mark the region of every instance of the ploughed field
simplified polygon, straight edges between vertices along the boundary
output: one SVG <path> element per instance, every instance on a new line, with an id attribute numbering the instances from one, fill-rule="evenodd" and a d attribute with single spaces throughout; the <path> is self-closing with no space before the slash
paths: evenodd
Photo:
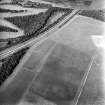
<path id="1" fill-rule="evenodd" d="M 93 18 L 94 19 L 95 19 L 105 22 L 105 10 L 84 10 L 79 14 L 81 15 Z"/>
<path id="2" fill-rule="evenodd" d="M 0 61 L 0 87 L 4 82 L 4 81 L 8 79 L 8 78 L 14 71 L 16 67 L 20 62 L 20 61 L 23 57 L 26 52 L 29 48 L 27 47 L 28 48 L 24 48 L 16 52 L 1 60 Z"/>

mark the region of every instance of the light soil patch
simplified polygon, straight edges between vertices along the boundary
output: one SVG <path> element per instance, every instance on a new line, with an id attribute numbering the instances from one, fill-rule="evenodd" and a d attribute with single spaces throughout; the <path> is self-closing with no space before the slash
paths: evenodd
<path id="1" fill-rule="evenodd" d="M 76 16 L 75 16 L 73 20 L 68 22 L 67 24 L 60 29 L 55 33 L 53 33 L 53 35 L 49 38 L 51 39 L 57 42 L 57 43 L 61 43 L 77 49 L 85 52 L 92 51 L 93 51 L 97 48 L 96 47 L 93 42 L 91 38 L 92 35 L 103 35 L 103 32 L 105 23 L 101 22 L 97 20 L 95 20 L 91 18 L 83 16 L 78 16 L 80 15 Z"/>

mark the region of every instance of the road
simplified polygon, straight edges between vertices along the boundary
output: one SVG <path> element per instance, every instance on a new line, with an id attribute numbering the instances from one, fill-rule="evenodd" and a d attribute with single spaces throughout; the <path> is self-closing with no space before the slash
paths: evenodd
<path id="1" fill-rule="evenodd" d="M 44 33 L 41 34 L 38 38 L 34 38 L 24 42 L 25 43 L 22 43 L 18 45 L 14 46 L 10 48 L 8 48 L 5 50 L 0 52 L 0 59 L 2 59 L 10 55 L 11 54 L 12 54 L 17 51 L 27 46 L 30 46 L 34 44 L 40 43 L 47 39 L 50 35 L 54 35 L 52 33 L 60 29 L 61 26 L 68 21 L 72 20 L 71 21 L 73 20 L 71 18 L 75 17 L 80 11 L 81 10 L 75 10 L 71 13 L 69 14 L 71 15 L 66 16 L 62 21 L 57 24 L 55 24 L 57 25 L 53 27 L 49 30 Z"/>

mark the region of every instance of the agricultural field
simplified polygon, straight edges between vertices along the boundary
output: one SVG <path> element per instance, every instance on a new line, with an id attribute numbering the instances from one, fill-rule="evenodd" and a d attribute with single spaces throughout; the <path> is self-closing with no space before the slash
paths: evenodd
<path id="1" fill-rule="evenodd" d="M 4 81 L 8 79 L 8 78 L 14 71 L 14 70 L 19 63 L 22 58 L 28 49 L 29 48 L 25 48 L 21 50 L 20 50 L 5 58 L 1 60 L 0 61 L 0 87 L 2 85 Z"/>
<path id="2" fill-rule="evenodd" d="M 104 39 L 105 13 L 105 8 L 97 8 L 97 3 L 95 4 L 95 8 L 84 9 L 84 5 L 88 7 L 92 3 L 91 0 L 29 0 L 1 0 L 0 3 L 0 105 L 103 105 L 105 104 L 103 92 L 104 85 L 102 84 L 105 82 L 103 76 L 104 72 L 102 68 L 103 58 L 104 58 L 102 54 L 104 50 L 102 44 L 105 44 Z"/>
<path id="3" fill-rule="evenodd" d="M 104 9 L 102 10 L 92 10 L 88 11 L 90 10 L 85 10 L 80 13 L 80 15 L 86 16 L 87 17 L 91 17 L 91 18 L 99 20 L 105 22 L 105 10 Z"/>

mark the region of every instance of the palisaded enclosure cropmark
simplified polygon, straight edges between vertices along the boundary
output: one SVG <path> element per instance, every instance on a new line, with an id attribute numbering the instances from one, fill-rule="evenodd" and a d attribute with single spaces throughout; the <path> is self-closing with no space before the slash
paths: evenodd
<path id="1" fill-rule="evenodd" d="M 32 101 L 30 102 L 31 98 L 30 100 L 29 94 L 34 94 L 34 99 L 33 101 L 36 100 L 35 102 L 37 105 L 37 102 L 38 98 L 36 97 L 35 96 L 38 95 L 49 101 L 56 103 L 58 105 L 67 105 L 70 103 L 72 103 L 76 95 L 77 91 L 79 87 L 83 77 L 85 73 L 88 69 L 88 66 L 91 61 L 91 57 L 83 52 L 79 51 L 74 48 L 67 47 L 66 45 L 58 44 L 57 45 L 48 57 L 41 71 L 42 71 L 38 76 L 34 78 L 32 84 L 29 88 L 27 94 L 23 97 L 25 98 L 24 100 L 28 101 L 31 103 Z M 31 60 L 26 62 L 29 62 L 25 64 L 27 64 L 25 67 L 29 68 L 31 70 L 32 68 L 32 71 L 36 71 L 36 66 L 33 65 L 31 69 L 29 66 L 27 66 L 30 61 L 31 63 Z M 35 57 L 34 54 L 33 56 Z"/>

